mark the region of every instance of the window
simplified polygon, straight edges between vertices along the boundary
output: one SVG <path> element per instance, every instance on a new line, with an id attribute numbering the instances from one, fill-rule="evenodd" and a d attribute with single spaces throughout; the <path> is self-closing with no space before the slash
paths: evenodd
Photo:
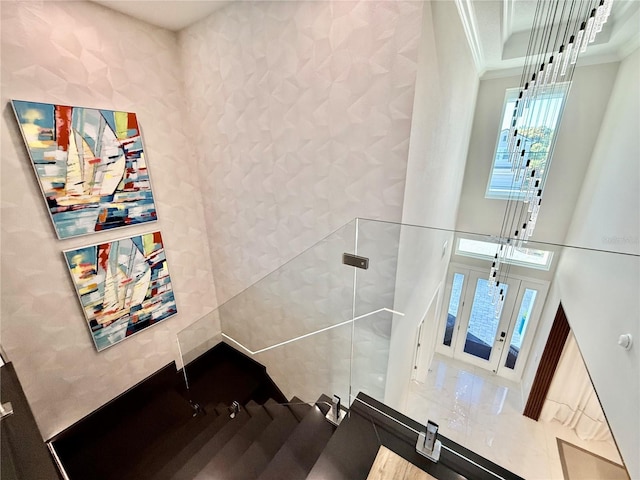
<path id="1" fill-rule="evenodd" d="M 451 346 L 453 332 L 457 318 L 463 283 L 464 281 L 464 275 L 456 272 L 454 275 L 451 293 L 446 326 L 443 344 L 447 346 Z"/>
<path id="2" fill-rule="evenodd" d="M 554 141 L 567 92 L 567 84 L 560 84 L 549 89 L 548 94 L 537 98 L 526 106 L 522 116 L 527 124 L 519 126 L 516 138 L 528 153 L 528 158 L 536 168 L 542 170 L 542 188 L 544 188 L 547 171 L 546 167 L 547 159 L 547 154 Z M 518 177 L 512 169 L 512 164 L 509 160 L 509 134 L 515 106 L 520 90 L 516 89 L 508 89 L 505 96 L 501 125 L 486 192 L 485 197 L 492 199 L 523 199 L 520 189 L 522 184 L 522 176 Z"/>
<path id="3" fill-rule="evenodd" d="M 504 261 L 505 263 L 543 270 L 549 270 L 552 262 L 553 252 L 545 250 L 530 248 L 514 248 L 508 249 Z M 499 244 L 495 243 L 465 238 L 458 238 L 455 254 L 481 259 L 492 260 L 499 248 Z"/>
<path id="4" fill-rule="evenodd" d="M 513 332 L 505 365 L 506 368 L 514 369 L 522 346 L 524 337 L 526 333 L 533 310 L 537 294 L 537 290 L 527 288 L 522 298 L 521 305 L 516 319 L 517 323 Z"/>

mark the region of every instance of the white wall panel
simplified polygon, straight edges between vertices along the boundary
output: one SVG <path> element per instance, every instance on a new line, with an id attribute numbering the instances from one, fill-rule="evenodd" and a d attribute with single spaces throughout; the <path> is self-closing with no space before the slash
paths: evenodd
<path id="1" fill-rule="evenodd" d="M 197 138 L 206 215 L 218 297 L 222 302 L 356 216 L 399 221 L 401 217 L 414 90 L 422 2 L 325 1 L 319 2 L 235 2 L 179 34 L 189 108 Z"/>
<path id="2" fill-rule="evenodd" d="M 580 194 L 575 213 L 567 235 L 567 243 L 594 249 L 604 249 L 621 254 L 567 248 L 559 264 L 557 275 L 562 303 L 607 419 L 631 478 L 640 478 L 640 460 L 637 453 L 640 446 L 640 374 L 640 355 L 636 341 L 640 336 L 640 303 L 637 298 L 640 287 L 640 144 L 638 137 L 640 126 L 640 92 L 637 85 L 640 72 L 640 50 L 637 50 L 621 62 L 618 73 Z M 632 334 L 634 341 L 632 349 L 628 351 L 616 344 L 620 334 Z"/>

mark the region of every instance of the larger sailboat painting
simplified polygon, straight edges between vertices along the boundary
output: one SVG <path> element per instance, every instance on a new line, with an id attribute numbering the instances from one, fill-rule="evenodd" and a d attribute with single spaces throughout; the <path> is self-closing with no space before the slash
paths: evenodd
<path id="1" fill-rule="evenodd" d="M 65 251 L 64 254 L 90 330 L 97 350 L 101 351 L 177 313 L 177 310 L 162 239 L 160 232 L 154 232 L 114 241 Z"/>
<path id="2" fill-rule="evenodd" d="M 156 211 L 137 119 L 134 113 L 104 110 L 13 100 L 12 105 L 58 237 L 63 239 L 156 220 Z"/>

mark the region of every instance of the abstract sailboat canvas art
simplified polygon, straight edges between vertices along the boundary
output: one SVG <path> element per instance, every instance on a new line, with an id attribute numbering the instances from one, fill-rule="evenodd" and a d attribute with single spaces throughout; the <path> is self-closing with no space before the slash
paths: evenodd
<path id="1" fill-rule="evenodd" d="M 128 238 L 65 251 L 64 255 L 93 339 L 97 350 L 100 351 L 175 314 L 177 310 L 162 239 L 160 232 L 154 232 Z"/>
<path id="2" fill-rule="evenodd" d="M 138 123 L 135 113 L 104 110 L 12 100 L 13 108 L 58 237 L 62 239 L 156 220 L 156 211 Z"/>

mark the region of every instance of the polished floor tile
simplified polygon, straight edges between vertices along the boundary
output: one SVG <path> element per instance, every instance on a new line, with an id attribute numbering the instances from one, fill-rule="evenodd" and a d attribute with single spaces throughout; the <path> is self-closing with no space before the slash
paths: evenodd
<path id="1" fill-rule="evenodd" d="M 443 435 L 527 479 L 562 480 L 563 476 L 556 439 L 560 438 L 616 462 L 621 463 L 616 447 L 612 442 L 581 441 L 574 431 L 558 423 L 536 422 L 522 415 L 525 400 L 519 384 L 506 380 L 480 368 L 436 354 L 424 383 L 411 382 L 406 414 L 425 424 L 428 418 L 439 424 L 440 431 Z"/>

